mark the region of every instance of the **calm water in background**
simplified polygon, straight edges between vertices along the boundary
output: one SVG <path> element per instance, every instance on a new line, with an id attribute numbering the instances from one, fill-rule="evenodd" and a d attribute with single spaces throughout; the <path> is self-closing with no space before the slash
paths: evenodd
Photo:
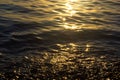
<path id="1" fill-rule="evenodd" d="M 78 79 L 85 80 L 83 79 L 92 80 L 111 80 L 120 78 L 119 68 L 120 66 L 120 11 L 119 6 L 120 8 L 120 0 L 0 0 L 0 79 L 4 80 L 8 79 L 20 79 L 24 80 L 28 79 L 32 80 L 43 79 L 47 80 L 49 79 L 64 80 L 66 79 L 71 80 Z"/>

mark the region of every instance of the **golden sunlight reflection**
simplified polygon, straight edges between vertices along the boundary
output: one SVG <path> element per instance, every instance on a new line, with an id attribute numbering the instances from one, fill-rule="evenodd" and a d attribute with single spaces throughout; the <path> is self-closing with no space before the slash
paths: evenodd
<path id="1" fill-rule="evenodd" d="M 74 30 L 78 30 L 78 31 L 83 27 L 78 27 L 78 26 L 74 24 L 70 24 L 66 22 L 67 23 L 63 23 L 65 24 L 63 25 L 65 29 Z"/>
<path id="2" fill-rule="evenodd" d="M 65 43 L 65 45 L 61 44 L 57 44 L 58 48 L 59 46 L 61 51 L 74 52 L 78 49 L 75 48 L 79 46 L 78 45 L 73 43 L 70 43 L 66 45 Z"/>
<path id="3" fill-rule="evenodd" d="M 72 6 L 72 2 L 68 2 L 65 4 L 66 8 L 66 12 L 72 17 L 77 11 L 74 10 L 74 6 Z"/>
<path id="4" fill-rule="evenodd" d="M 97 18 L 95 17 L 91 16 L 93 17 L 84 16 L 84 15 L 82 17 L 82 14 L 86 14 L 87 15 L 90 13 L 95 13 L 100 11 L 100 7 L 91 7 L 89 8 L 86 6 L 91 5 L 92 5 L 92 3 L 86 0 L 65 0 L 62 4 L 62 6 L 58 6 L 61 11 L 55 10 L 53 12 L 57 13 L 59 18 L 55 18 L 59 20 L 55 20 L 60 22 L 60 26 L 63 26 L 61 27 L 67 30 L 82 31 L 85 29 L 94 29 L 94 30 L 103 28 L 103 26 L 101 25 L 97 25 L 97 23 L 96 25 L 97 21 L 93 21 Z M 103 20 L 103 18 L 100 19 Z M 87 21 L 87 23 L 84 22 Z M 94 23 L 96 24 L 91 24 Z"/>
<path id="5" fill-rule="evenodd" d="M 89 52 L 91 45 L 90 44 L 86 44 L 86 47 L 85 52 Z"/>
<path id="6" fill-rule="evenodd" d="M 77 68 L 77 65 L 75 63 L 76 61 L 73 60 L 77 60 L 78 64 L 79 63 L 83 66 L 87 68 L 89 68 L 93 66 L 95 62 L 96 58 L 97 57 L 92 56 L 88 56 L 90 55 L 85 52 L 88 52 L 90 49 L 91 45 L 89 44 L 84 45 L 80 45 L 73 43 L 69 43 L 67 44 L 56 44 L 56 47 L 57 45 L 60 49 L 60 52 L 56 54 L 53 56 L 52 57 L 50 61 L 51 64 L 55 64 L 59 70 L 63 69 L 64 68 L 64 64 L 65 65 L 70 68 L 72 67 L 73 70 Z M 85 51 L 84 52 L 80 52 L 79 54 L 79 50 L 84 50 L 85 48 Z M 82 49 L 77 49 L 79 48 L 84 48 Z"/>
<path id="7" fill-rule="evenodd" d="M 74 16 L 77 12 L 75 9 L 76 7 L 74 2 L 77 2 L 79 0 L 68 0 L 65 4 L 65 13 L 61 15 L 63 15 L 62 18 L 63 26 L 66 30 L 67 29 L 71 30 L 82 29 L 80 28 L 74 23 L 74 24 L 66 21 L 67 19 L 65 18 L 67 17 L 69 18 Z M 68 15 L 65 17 L 63 16 L 66 15 L 66 14 Z"/>
<path id="8" fill-rule="evenodd" d="M 71 2 L 77 2 L 79 0 L 68 0 Z"/>
<path id="9" fill-rule="evenodd" d="M 69 61 L 76 58 L 76 54 L 72 54 L 77 50 L 78 45 L 73 43 L 68 43 L 70 44 L 56 44 L 56 47 L 57 45 L 60 49 L 60 53 L 59 53 L 52 57 L 51 61 L 49 61 L 53 64 L 57 64 L 59 67 L 59 68 L 63 66 L 63 64 L 66 65 L 74 64 L 74 62 Z M 75 68 L 75 67 L 74 66 L 74 68 Z"/>
<path id="10" fill-rule="evenodd" d="M 51 65 L 52 63 L 52 68 L 54 69 L 52 69 L 54 73 L 57 73 L 57 71 L 61 71 L 66 69 L 67 70 L 70 72 L 75 70 L 79 68 L 79 66 L 81 66 L 87 69 L 90 69 L 94 67 L 97 61 L 99 63 L 103 58 L 104 57 L 100 58 L 99 58 L 90 54 L 86 53 L 90 50 L 91 45 L 90 43 L 84 44 L 72 43 L 68 43 L 66 44 L 56 44 L 56 45 L 59 49 L 59 51 L 57 53 L 51 54 L 48 52 L 46 52 L 42 53 L 42 57 L 40 56 L 32 57 L 34 56 L 28 57 L 30 56 L 25 56 L 25 59 L 31 59 L 31 61 L 37 61 L 41 63 L 50 62 Z M 107 68 L 106 65 L 106 63 L 105 62 L 103 62 L 99 64 L 102 64 L 103 68 Z M 42 70 L 47 71 L 47 67 L 46 69 L 43 65 Z M 79 51 L 82 50 L 83 50 L 83 52 Z"/>

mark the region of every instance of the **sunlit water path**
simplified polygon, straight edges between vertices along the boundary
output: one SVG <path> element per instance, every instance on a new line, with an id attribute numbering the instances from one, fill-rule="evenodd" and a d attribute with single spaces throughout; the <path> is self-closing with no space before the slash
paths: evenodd
<path id="1" fill-rule="evenodd" d="M 0 0 L 0 80 L 58 80 L 119 80 L 120 76 L 120 49 L 120 8 L 119 10 L 120 4 L 120 0 Z"/>

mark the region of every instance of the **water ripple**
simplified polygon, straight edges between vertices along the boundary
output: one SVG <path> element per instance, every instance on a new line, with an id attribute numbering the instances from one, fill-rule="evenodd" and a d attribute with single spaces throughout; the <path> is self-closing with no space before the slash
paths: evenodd
<path id="1" fill-rule="evenodd" d="M 19 0 L 21 1 L 15 0 L 10 0 L 8 1 L 4 0 L 0 0 L 0 79 L 3 80 L 9 79 L 18 80 L 18 79 L 23 80 L 29 79 L 32 80 L 49 80 L 47 79 L 54 80 L 74 80 L 72 79 L 80 80 L 100 80 L 98 79 L 105 80 L 117 80 L 120 78 L 119 76 L 120 68 L 119 70 L 120 58 L 119 60 L 120 54 L 120 23 L 120 1 L 118 0 L 89 0 L 66 0 L 62 1 L 52 0 Z"/>

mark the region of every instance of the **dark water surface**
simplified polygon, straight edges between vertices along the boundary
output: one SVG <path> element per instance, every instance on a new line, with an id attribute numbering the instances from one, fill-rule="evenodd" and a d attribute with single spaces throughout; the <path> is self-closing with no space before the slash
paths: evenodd
<path id="1" fill-rule="evenodd" d="M 120 78 L 120 8 L 119 10 L 120 4 L 120 0 L 0 0 L 0 80 L 119 80 Z"/>

